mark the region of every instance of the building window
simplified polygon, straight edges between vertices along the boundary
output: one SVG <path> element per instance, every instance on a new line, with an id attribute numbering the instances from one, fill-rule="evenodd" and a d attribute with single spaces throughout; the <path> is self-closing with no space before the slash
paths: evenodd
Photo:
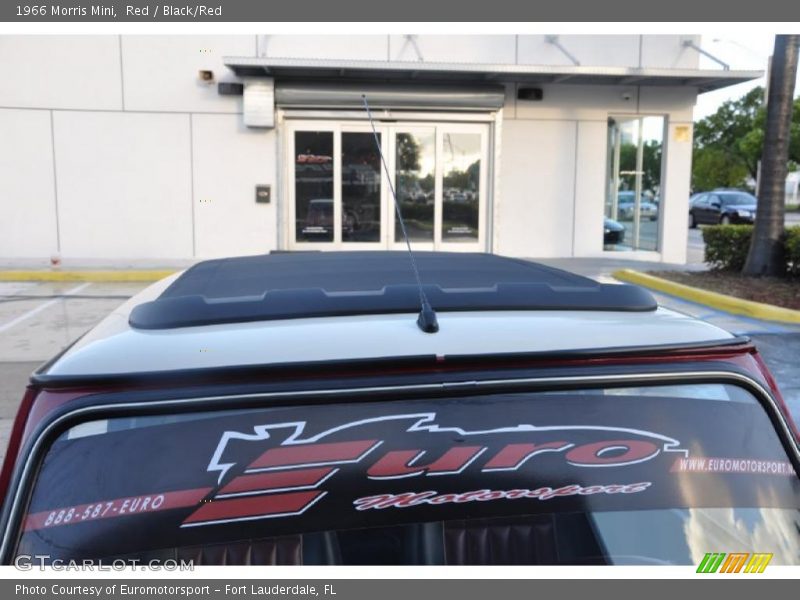
<path id="1" fill-rule="evenodd" d="M 657 251 L 660 246 L 660 229 L 663 150 L 665 119 L 659 116 L 641 117 L 611 117 L 608 121 L 608 164 L 604 232 L 604 250 L 640 250 Z"/>

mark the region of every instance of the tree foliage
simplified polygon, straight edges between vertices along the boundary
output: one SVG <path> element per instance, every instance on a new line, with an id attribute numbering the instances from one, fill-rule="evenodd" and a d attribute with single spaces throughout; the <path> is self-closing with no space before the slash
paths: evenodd
<path id="1" fill-rule="evenodd" d="M 662 144 L 660 140 L 649 140 L 644 142 L 642 150 L 643 154 L 642 161 L 642 189 L 657 195 L 660 189 L 661 179 L 662 151 Z M 620 171 L 621 189 L 630 190 L 635 189 L 635 176 L 637 164 L 637 144 L 623 143 L 620 148 Z"/>
<path id="2" fill-rule="evenodd" d="M 757 179 L 758 163 L 763 153 L 766 110 L 764 103 L 764 88 L 757 87 L 738 99 L 724 102 L 715 113 L 697 122 L 694 131 L 692 187 L 695 192 L 721 187 L 745 187 L 748 180 Z M 789 155 L 790 164 L 800 163 L 800 97 L 794 100 Z"/>
<path id="3" fill-rule="evenodd" d="M 421 147 L 414 135 L 405 133 L 398 133 L 396 138 L 397 148 L 397 170 L 404 172 L 410 172 L 419 171 L 421 167 L 420 161 L 421 151 Z"/>

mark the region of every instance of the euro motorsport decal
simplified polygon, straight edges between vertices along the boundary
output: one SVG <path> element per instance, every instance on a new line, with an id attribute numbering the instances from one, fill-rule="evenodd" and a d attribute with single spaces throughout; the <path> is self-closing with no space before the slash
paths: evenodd
<path id="1" fill-rule="evenodd" d="M 367 480 L 382 481 L 414 479 L 428 481 L 454 475 L 463 480 L 468 469 L 484 476 L 494 473 L 519 471 L 541 454 L 557 455 L 564 465 L 585 469 L 624 467 L 648 462 L 664 452 L 685 458 L 689 452 L 674 438 L 649 431 L 612 426 L 568 425 L 540 426 L 525 424 L 479 430 L 439 425 L 435 412 L 381 416 L 345 423 L 309 436 L 306 420 L 259 425 L 248 431 L 225 431 L 221 435 L 206 470 L 216 478 L 216 487 L 205 487 L 131 497 L 108 499 L 29 514 L 23 528 L 28 531 L 98 520 L 196 506 L 180 525 L 186 527 L 301 515 L 338 487 L 333 479 L 343 468 L 359 469 Z M 434 489 L 368 495 L 351 500 L 355 511 L 500 500 L 548 500 L 570 496 L 587 496 L 597 494 L 630 494 L 644 491 L 653 484 L 649 481 L 608 482 L 591 485 L 573 484 L 506 489 L 485 488 L 440 494 Z M 369 434 L 388 424 L 394 434 L 421 434 L 420 443 L 396 449 L 383 449 L 387 440 Z M 240 461 L 243 446 L 253 458 L 247 462 Z M 355 439 L 331 442 L 331 438 L 344 436 Z"/>
<path id="2" fill-rule="evenodd" d="M 556 394 L 514 394 L 447 399 L 246 409 L 183 415 L 117 418 L 63 436 L 50 447 L 41 464 L 22 526 L 18 551 L 56 553 L 59 558 L 117 554 L 155 547 L 163 548 L 337 529 L 353 529 L 435 521 L 552 513 L 699 507 L 750 506 L 796 507 L 800 484 L 769 421 L 758 406 L 730 402 L 560 393 Z"/>
<path id="3" fill-rule="evenodd" d="M 585 468 L 620 467 L 647 462 L 663 452 L 673 452 L 685 457 L 688 453 L 676 439 L 651 432 L 627 428 L 580 425 L 536 426 L 529 424 L 473 431 L 436 424 L 436 413 L 390 415 L 350 422 L 312 436 L 303 435 L 308 424 L 304 421 L 255 426 L 251 432 L 225 431 L 208 466 L 208 472 L 218 473 L 218 483 L 222 483 L 231 468 L 239 468 L 236 476 L 218 490 L 212 501 L 203 505 L 186 519 L 182 527 L 302 514 L 329 493 L 322 485 L 346 465 L 363 464 L 366 479 L 387 480 L 461 475 L 468 467 L 486 473 L 501 471 L 517 471 L 536 456 L 545 453 L 559 453 L 568 465 Z M 435 490 L 379 495 L 355 499 L 353 503 L 357 510 L 506 499 L 547 499 L 571 495 L 634 493 L 646 490 L 652 482 L 637 482 L 629 485 L 619 484 L 583 486 L 572 484 L 555 490 L 551 488 L 500 490 L 484 489 L 458 494 L 438 495 Z M 354 435 L 369 433 L 370 425 L 393 423 L 407 434 L 422 432 L 432 435 L 456 436 L 466 442 L 446 448 L 429 461 L 424 461 L 429 450 L 414 447 L 380 452 L 384 440 L 367 437 L 345 442 L 327 442 L 332 435 L 347 431 Z M 232 442 L 261 443 L 276 439 L 281 440 L 279 445 L 268 448 L 247 465 L 241 465 L 225 457 L 228 447 Z M 520 440 L 497 445 L 486 441 L 487 436 L 499 435 Z"/>

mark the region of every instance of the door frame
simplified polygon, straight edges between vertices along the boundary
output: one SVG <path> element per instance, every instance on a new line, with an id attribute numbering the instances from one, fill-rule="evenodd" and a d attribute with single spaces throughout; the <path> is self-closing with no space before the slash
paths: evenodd
<path id="1" fill-rule="evenodd" d="M 659 179 L 659 191 L 661 204 L 659 207 L 655 249 L 641 248 L 640 230 L 641 224 L 640 204 L 641 200 L 641 176 L 642 166 L 639 162 L 643 156 L 641 149 L 641 141 L 637 141 L 637 150 L 636 183 L 634 191 L 634 212 L 632 221 L 633 239 L 625 242 L 625 246 L 630 245 L 630 250 L 625 250 L 626 255 L 631 252 L 658 257 L 662 252 L 665 231 L 664 226 L 663 209 L 666 205 L 667 185 L 667 164 L 670 141 L 669 136 L 670 116 L 665 113 L 638 113 L 612 112 L 607 115 L 607 120 L 639 121 L 638 136 L 642 137 L 644 120 L 648 118 L 662 118 L 661 144 L 661 161 Z M 619 157 L 621 135 L 616 137 L 615 144 L 615 153 L 612 157 L 606 156 L 607 165 L 606 182 L 606 194 L 612 193 L 611 201 L 612 213 L 609 218 L 618 219 L 619 170 L 620 156 Z M 610 149 L 611 134 L 610 127 L 606 137 L 607 141 L 606 152 Z M 603 256 L 607 256 L 611 253 L 619 253 L 619 250 L 607 250 L 602 250 Z M 604 209 L 609 206 L 608 196 L 604 202 Z"/>
<path id="2" fill-rule="evenodd" d="M 278 140 L 281 163 L 278 168 L 281 185 L 279 217 L 284 223 L 283 235 L 279 235 L 281 249 L 301 251 L 405 249 L 405 241 L 394 242 L 395 209 L 385 174 L 381 164 L 381 239 L 377 242 L 348 242 L 341 239 L 342 192 L 341 183 L 341 134 L 349 132 L 372 132 L 371 124 L 360 115 L 356 118 L 347 113 L 336 119 L 336 111 L 293 111 L 280 114 Z M 375 128 L 381 136 L 381 147 L 394 184 L 395 172 L 395 134 L 399 131 L 433 129 L 435 136 L 435 154 L 434 242 L 412 242 L 412 249 L 476 252 L 487 252 L 492 235 L 486 231 L 493 221 L 489 214 L 496 183 L 489 183 L 489 176 L 494 170 L 495 152 L 494 143 L 496 113 L 481 114 L 415 113 L 407 115 L 414 118 L 376 121 Z M 333 177 L 334 227 L 333 242 L 296 242 L 294 167 L 296 131 L 331 131 L 333 135 L 334 162 Z M 476 132 L 481 134 L 481 155 L 477 242 L 442 242 L 443 183 L 442 154 L 444 133 Z"/>

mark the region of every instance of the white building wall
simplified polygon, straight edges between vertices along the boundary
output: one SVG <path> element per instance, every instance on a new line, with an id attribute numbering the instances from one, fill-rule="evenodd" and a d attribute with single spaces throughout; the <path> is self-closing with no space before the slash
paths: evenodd
<path id="1" fill-rule="evenodd" d="M 154 114 L 110 112 L 55 111 L 54 116 L 61 251 L 64 257 L 141 258 L 149 259 L 192 257 L 192 211 L 189 115 L 178 114 Z"/>
<path id="2" fill-rule="evenodd" d="M 262 35 L 257 37 L 257 56 L 263 56 L 285 58 L 303 58 L 312 59 L 316 58 L 337 59 L 341 60 L 359 58 L 365 60 L 389 60 L 389 37 L 385 35 L 366 35 L 362 36 L 344 35 L 299 36 L 295 35 Z"/>
<path id="3" fill-rule="evenodd" d="M 195 256 L 202 258 L 220 257 L 241 254 L 259 254 L 277 248 L 276 153 L 276 134 L 274 130 L 269 131 L 248 129 L 244 126 L 240 115 L 217 115 L 197 114 L 192 116 L 194 190 Z M 255 187 L 258 183 L 272 185 L 272 200 L 269 204 L 255 203 Z"/>
<path id="4" fill-rule="evenodd" d="M 446 62 L 496 64 L 515 64 L 516 36 L 504 35 L 420 35 L 410 36 L 392 35 L 389 39 L 389 51 L 390 61 L 414 61 L 423 60 L 427 62 Z"/>
<path id="5" fill-rule="evenodd" d="M 524 257 L 605 256 L 634 257 L 680 263 L 685 262 L 687 237 L 686 219 L 691 175 L 691 141 L 678 141 L 674 129 L 682 125 L 691 127 L 693 108 L 697 93 L 693 88 L 555 85 L 543 86 L 543 101 L 518 101 L 510 85 L 502 124 L 501 177 L 494 222 L 494 252 Z M 602 236 L 606 181 L 608 116 L 616 115 L 664 115 L 667 128 L 665 139 L 663 192 L 660 224 L 660 252 L 603 252 Z"/>
<path id="6" fill-rule="evenodd" d="M 211 70 L 217 82 L 236 79 L 222 63 L 222 56 L 268 56 L 417 61 L 525 64 L 569 64 L 569 59 L 543 36 L 336 36 L 11 36 L 0 36 L 0 141 L 0 257 L 45 259 L 59 251 L 65 261 L 85 259 L 190 258 L 264 252 L 277 247 L 277 209 L 280 203 L 276 133 L 269 130 L 249 130 L 241 125 L 241 97 L 220 97 L 215 86 L 198 81 L 198 70 Z M 495 172 L 500 173 L 492 238 L 495 251 L 523 256 L 586 256 L 601 253 L 599 229 L 605 190 L 605 130 L 608 114 L 663 114 L 669 118 L 671 133 L 679 123 L 691 123 L 694 89 L 602 86 L 545 85 L 543 102 L 517 102 L 515 84 L 509 84 Z M 584 65 L 698 68 L 698 54 L 682 43 L 698 36 L 564 36 L 558 41 Z M 664 228 L 670 238 L 662 259 L 680 261 L 685 251 L 685 203 L 688 196 L 691 144 L 667 139 Z M 255 184 L 272 184 L 274 199 L 268 206 L 254 203 Z"/>
<path id="7" fill-rule="evenodd" d="M 661 261 L 676 263 L 686 263 L 688 234 L 688 199 L 690 194 L 691 178 L 692 144 L 691 140 L 692 122 L 676 119 L 669 122 L 667 126 L 665 159 L 667 167 L 665 171 L 666 176 L 664 185 L 666 193 L 663 202 L 664 206 L 660 223 L 662 240 L 668 237 L 668 243 L 662 245 Z M 689 139 L 685 139 L 676 131 L 679 127 L 688 129 L 690 135 Z"/>
<path id="8" fill-rule="evenodd" d="M 223 62 L 223 56 L 254 56 L 256 51 L 256 36 L 243 36 L 175 35 L 169 36 L 134 35 L 121 37 L 123 78 L 125 109 L 136 111 L 236 113 L 242 110 L 240 96 L 220 96 L 217 92 L 216 81 L 232 81 L 237 80 Z M 198 77 L 199 70 L 211 70 L 216 82 L 212 84 L 202 82 Z"/>
<path id="9" fill-rule="evenodd" d="M 118 36 L 15 36 L 1 35 L 0 40 L 0 63 L 3 72 L 0 81 L 0 107 L 93 110 L 119 110 L 122 106 L 120 67 L 120 44 Z"/>
<path id="10" fill-rule="evenodd" d="M 619 67 L 640 65 L 640 35 L 616 35 L 612 36 L 592 35 L 561 35 L 557 37 L 559 44 L 583 66 L 604 66 Z M 574 65 L 569 57 L 553 43 L 549 43 L 546 35 L 521 35 L 519 39 L 519 64 Z"/>
<path id="11" fill-rule="evenodd" d="M 689 69 L 698 69 L 700 55 L 695 49 L 685 46 L 683 42 L 690 41 L 699 46 L 701 42 L 701 35 L 647 35 L 642 37 L 642 50 L 641 54 L 642 66 L 656 68 Z"/>
<path id="12" fill-rule="evenodd" d="M 663 184 L 664 190 L 660 224 L 661 240 L 661 261 L 673 263 L 685 263 L 687 255 L 688 230 L 687 225 L 688 203 L 691 186 L 693 116 L 693 109 L 697 95 L 693 88 L 670 87 L 661 88 L 643 88 L 640 97 L 640 112 L 647 113 L 668 115 L 665 137 L 664 167 L 665 180 Z M 677 128 L 682 128 L 682 134 L 678 135 Z"/>
<path id="13" fill-rule="evenodd" d="M 608 126 L 606 120 L 585 120 L 577 122 L 578 132 L 577 150 L 575 155 L 576 165 L 575 209 L 575 231 L 572 256 L 600 256 L 603 251 L 603 241 L 601 232 L 604 216 L 604 209 L 606 189 L 607 161 L 606 143 Z"/>
<path id="14" fill-rule="evenodd" d="M 504 126 L 502 139 L 501 160 L 500 200 L 495 210 L 495 251 L 501 254 L 525 257 L 555 257 L 572 255 L 573 241 L 576 123 L 563 120 L 517 120 L 510 126 Z"/>
<path id="15" fill-rule="evenodd" d="M 216 82 L 236 79 L 221 61 L 224 55 L 255 55 L 259 36 L 135 36 L 0 36 L 0 60 L 4 73 L 0 86 L 0 257 L 45 260 L 58 253 L 65 261 L 135 259 L 165 260 L 264 252 L 276 247 L 275 204 L 255 204 L 255 185 L 276 183 L 275 133 L 264 130 L 249 130 L 241 124 L 242 97 L 218 95 Z M 199 80 L 199 70 L 212 70 L 216 81 L 210 85 Z"/>
<path id="16" fill-rule="evenodd" d="M 54 183 L 53 154 L 51 139 L 51 111 L 36 110 L 0 109 L 0 257 L 50 256 L 57 252 L 57 238 Z"/>
<path id="17" fill-rule="evenodd" d="M 693 110 L 697 96 L 696 88 L 683 87 L 659 86 L 659 87 L 640 88 L 638 99 L 638 113 L 644 114 L 669 115 L 670 119 L 675 122 L 680 121 L 693 122 Z"/>
<path id="18" fill-rule="evenodd" d="M 408 61 L 497 64 L 574 65 L 569 57 L 543 35 L 371 35 L 363 36 L 341 35 L 259 35 L 257 41 L 257 56 L 301 58 Z M 558 35 L 557 39 L 559 44 L 582 65 L 589 66 L 682 68 L 693 69 L 698 67 L 700 57 L 696 51 L 683 45 L 687 39 L 700 44 L 700 35 Z"/>
<path id="19" fill-rule="evenodd" d="M 636 113 L 639 102 L 639 88 L 632 86 L 566 85 L 542 85 L 543 97 L 542 101 L 526 101 L 516 100 L 516 93 L 506 101 L 513 102 L 515 107 L 514 119 L 532 119 L 607 120 L 609 113 Z"/>

